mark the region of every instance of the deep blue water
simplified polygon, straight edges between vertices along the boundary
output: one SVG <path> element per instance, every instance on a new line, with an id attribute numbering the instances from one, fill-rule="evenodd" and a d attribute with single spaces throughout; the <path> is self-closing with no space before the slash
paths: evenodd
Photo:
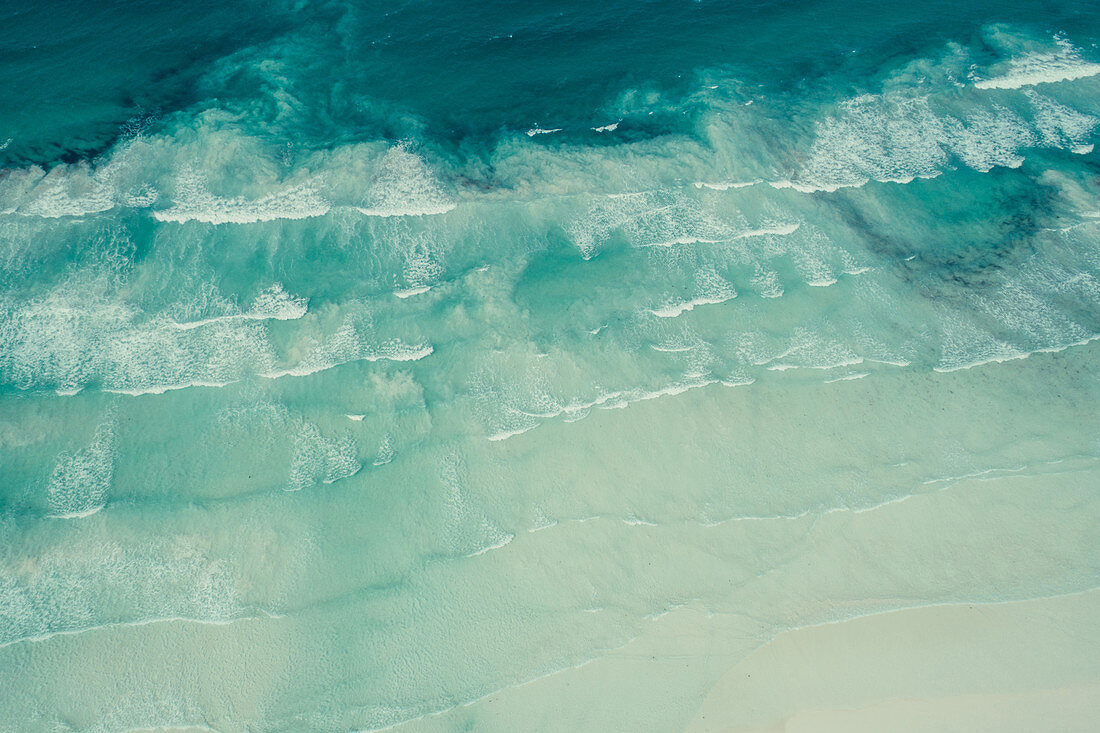
<path id="1" fill-rule="evenodd" d="M 135 124 L 206 104 L 247 109 L 272 93 L 271 80 L 248 70 L 262 60 L 279 63 L 284 80 L 300 96 L 304 108 L 289 131 L 303 144 L 323 146 L 339 141 L 426 134 L 443 146 L 482 142 L 506 130 L 583 124 L 629 89 L 647 89 L 678 98 L 689 92 L 699 69 L 723 69 L 745 86 L 760 86 L 767 93 L 807 92 L 824 81 L 842 90 L 874 78 L 881 69 L 955 42 L 989 54 L 980 34 L 990 23 L 1005 23 L 1042 35 L 1073 29 L 1077 42 L 1095 42 L 1100 14 L 1088 3 L 994 2 L 912 4 L 869 2 L 694 2 L 554 3 L 491 2 L 301 3 L 26 2 L 15 0 L 0 10 L 0 68 L 5 80 L 0 101 L 6 111 L 3 135 L 13 138 L 4 159 L 14 162 L 68 162 L 100 153 Z M 641 137 L 680 127 L 678 112 L 634 132 Z"/>
<path id="2" fill-rule="evenodd" d="M 1085 2 L 305 2 L 8 2 L 0 6 L 0 731 L 687 730 L 712 689 L 756 649 L 797 630 L 893 611 L 1078 597 L 1095 613 L 1100 337 L 1100 11 Z M 1027 692 L 1095 683 L 1085 662 L 1009 682 L 974 668 L 947 687 L 896 689 L 893 698 Z M 805 706 L 774 683 L 758 707 L 717 703 L 727 730 L 774 724 Z M 1052 604 L 1047 615 L 1082 636 L 1081 658 L 1100 658 L 1079 618 Z M 873 688 L 857 676 L 828 694 Z M 898 636 L 920 650 L 923 630 Z"/>

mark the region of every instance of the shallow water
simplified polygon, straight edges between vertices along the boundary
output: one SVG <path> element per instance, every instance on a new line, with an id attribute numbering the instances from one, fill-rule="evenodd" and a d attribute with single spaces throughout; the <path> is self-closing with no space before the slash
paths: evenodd
<path id="1" fill-rule="evenodd" d="M 0 731 L 679 730 L 846 729 L 1032 730 L 1033 718 L 1002 711 L 1052 709 L 1051 730 L 1087 730 L 1097 667 L 1098 516 L 1100 359 L 1100 14 L 1081 4 L 668 3 L 581 5 L 326 2 L 265 5 L 5 5 L 0 21 L 0 362 Z M 863 628 L 898 645 L 880 657 L 859 645 Z M 969 643 L 973 606 L 990 609 L 986 636 Z M 1002 663 L 958 667 L 1004 646 Z"/>

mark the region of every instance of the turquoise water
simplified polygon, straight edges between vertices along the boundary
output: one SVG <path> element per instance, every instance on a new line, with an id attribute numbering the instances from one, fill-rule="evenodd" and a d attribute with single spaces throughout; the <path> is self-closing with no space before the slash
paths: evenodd
<path id="1" fill-rule="evenodd" d="M 1100 399 L 1100 14 L 1090 3 L 646 2 L 618 3 L 29 3 L 0 7 L 0 554 L 0 730 L 23 731 L 577 731 L 760 730 L 808 710 L 872 708 L 886 700 L 1001 695 L 1034 712 L 1038 695 L 1098 686 Z M 797 639 L 882 622 L 904 650 L 794 690 L 811 657 Z M 985 668 L 947 656 L 918 658 L 934 636 L 968 660 L 990 658 L 946 607 L 988 608 L 989 646 L 1018 655 Z M 1059 697 L 1050 730 L 1087 730 L 1095 704 Z M 738 670 L 758 658 L 777 677 L 751 684 Z M 1007 730 L 982 719 L 961 729 Z"/>

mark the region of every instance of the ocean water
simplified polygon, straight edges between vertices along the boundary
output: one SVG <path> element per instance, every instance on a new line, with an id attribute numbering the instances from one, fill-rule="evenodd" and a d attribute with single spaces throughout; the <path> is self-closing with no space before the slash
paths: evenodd
<path id="1" fill-rule="evenodd" d="M 1100 710 L 1100 15 L 1085 2 L 561 2 L 38 2 L 6 0 L 0 17 L 0 731 L 401 731 L 1091 731 Z"/>

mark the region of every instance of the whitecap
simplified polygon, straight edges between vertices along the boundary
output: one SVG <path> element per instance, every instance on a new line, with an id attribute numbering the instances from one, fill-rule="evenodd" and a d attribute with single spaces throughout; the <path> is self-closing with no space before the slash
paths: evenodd
<path id="1" fill-rule="evenodd" d="M 1063 38 L 1055 38 L 1058 50 L 1047 52 L 1039 52 L 1022 55 L 1009 60 L 1007 71 L 1001 75 L 986 79 L 978 79 L 974 81 L 974 86 L 981 89 L 1017 89 L 1025 87 L 1076 80 L 1100 74 L 1100 64 L 1085 60 L 1082 56 L 1080 50 Z"/>
<path id="2" fill-rule="evenodd" d="M 219 322 L 238 320 L 296 320 L 301 318 L 307 313 L 308 299 L 288 294 L 280 283 L 276 283 L 258 294 L 249 309 L 241 313 L 223 315 L 192 321 L 172 321 L 167 325 L 180 330 L 189 330 Z"/>
<path id="3" fill-rule="evenodd" d="M 858 373 L 846 375 L 825 380 L 825 383 L 834 383 L 844 381 L 851 381 L 861 379 L 869 376 L 870 372 L 862 372 Z"/>
<path id="4" fill-rule="evenodd" d="M 182 223 L 193 221 L 211 224 L 247 224 L 285 219 L 294 220 L 322 216 L 330 210 L 331 204 L 312 184 L 306 183 L 279 190 L 254 199 L 243 196 L 223 197 L 210 193 L 206 179 L 192 169 L 185 169 L 178 176 L 175 188 L 174 205 L 167 209 L 153 211 L 152 216 L 159 221 Z"/>
<path id="5" fill-rule="evenodd" d="M 482 555 L 495 550 L 503 548 L 512 542 L 515 536 L 512 534 L 507 534 L 501 539 L 482 548 L 467 554 L 466 557 L 474 557 Z"/>
<path id="6" fill-rule="evenodd" d="M 761 179 L 750 181 L 711 182 L 695 181 L 694 186 L 700 189 L 704 188 L 719 191 L 724 191 L 732 189 L 737 189 L 749 187 L 762 183 Z M 781 186 L 775 186 L 778 188 Z"/>
<path id="7" fill-rule="evenodd" d="M 405 299 L 428 292 L 431 288 L 431 287 L 427 285 L 413 287 L 394 291 L 395 296 L 401 299 Z"/>
<path id="8" fill-rule="evenodd" d="M 673 302 L 661 307 L 649 310 L 652 314 L 660 318 L 675 318 L 683 313 L 693 311 L 697 306 L 716 304 L 725 302 L 735 297 L 733 294 L 726 296 L 699 297 L 686 301 L 681 301 Z M 662 349 L 670 351 L 674 349 Z"/>
<path id="9" fill-rule="evenodd" d="M 443 214 L 455 209 L 455 203 L 445 191 L 437 176 L 421 157 L 402 147 L 390 148 L 379 162 L 374 178 L 365 195 L 365 202 L 355 208 L 364 215 L 380 217 L 427 216 Z"/>
<path id="10" fill-rule="evenodd" d="M 89 445 L 80 451 L 62 453 L 57 458 L 47 486 L 47 500 L 51 510 L 51 517 L 65 519 L 85 518 L 103 509 L 112 482 L 115 457 L 115 436 L 113 423 L 108 421 L 98 427 Z"/>

